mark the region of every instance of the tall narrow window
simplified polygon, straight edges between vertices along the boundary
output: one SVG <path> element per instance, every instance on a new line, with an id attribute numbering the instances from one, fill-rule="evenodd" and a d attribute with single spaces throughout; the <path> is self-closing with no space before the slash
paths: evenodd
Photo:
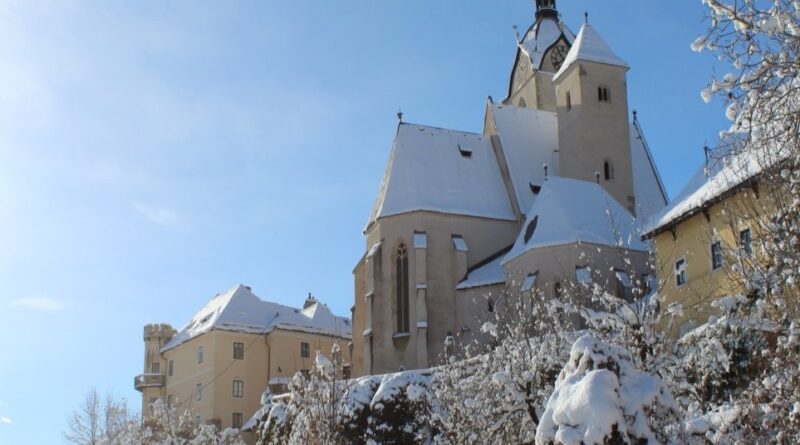
<path id="1" fill-rule="evenodd" d="M 233 345 L 233 359 L 236 360 L 243 360 L 244 358 L 244 343 L 240 342 L 234 342 Z"/>
<path id="2" fill-rule="evenodd" d="M 566 108 L 568 111 L 571 110 L 572 106 L 571 100 L 571 96 L 570 92 L 567 92 L 566 95 Z"/>
<path id="3" fill-rule="evenodd" d="M 610 93 L 608 87 L 604 87 L 600 86 L 602 87 L 598 87 L 598 100 L 601 102 L 609 102 L 610 100 Z"/>
<path id="4" fill-rule="evenodd" d="M 199 384 L 196 384 L 196 401 L 200 401 L 202 398 L 202 390 L 203 388 L 201 383 L 197 383 Z"/>
<path id="5" fill-rule="evenodd" d="M 151 364 L 151 373 L 154 374 L 159 374 L 160 372 L 160 364 L 159 362 L 155 362 Z"/>
<path id="6" fill-rule="evenodd" d="M 740 248 L 742 253 L 748 255 L 752 255 L 752 234 L 750 228 L 740 231 Z"/>
<path id="7" fill-rule="evenodd" d="M 174 360 L 169 360 L 168 365 L 168 376 L 172 376 L 174 371 Z"/>
<path id="8" fill-rule="evenodd" d="M 233 383 L 232 392 L 232 396 L 235 398 L 243 398 L 244 392 L 244 382 L 241 380 L 234 380 Z"/>
<path id="9" fill-rule="evenodd" d="M 301 358 L 310 358 L 310 344 L 306 342 L 301 342 Z"/>
<path id="10" fill-rule="evenodd" d="M 686 260 L 682 258 L 678 260 L 675 264 L 676 285 L 679 286 L 685 285 L 687 281 L 686 264 Z"/>
<path id="11" fill-rule="evenodd" d="M 204 357 L 204 350 L 203 346 L 199 346 L 197 349 L 197 363 L 199 364 L 203 363 Z"/>
<path id="12" fill-rule="evenodd" d="M 398 333 L 405 333 L 409 331 L 409 290 L 408 286 L 409 278 L 409 268 L 407 247 L 403 244 L 400 244 L 397 249 L 395 278 L 396 280 L 396 298 L 397 330 Z"/>
<path id="13" fill-rule="evenodd" d="M 712 270 L 717 270 L 723 267 L 723 255 L 722 246 L 720 241 L 716 241 L 711 244 L 712 268 Z"/>
<path id="14" fill-rule="evenodd" d="M 614 179 L 614 172 L 613 165 L 610 160 L 606 160 L 605 159 L 603 169 L 604 167 L 604 177 L 606 181 L 610 181 Z"/>

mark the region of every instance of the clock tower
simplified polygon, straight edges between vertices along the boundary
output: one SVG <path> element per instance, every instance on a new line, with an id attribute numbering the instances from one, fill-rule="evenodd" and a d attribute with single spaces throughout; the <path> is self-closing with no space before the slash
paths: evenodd
<path id="1" fill-rule="evenodd" d="M 540 109 L 553 112 L 557 110 L 555 93 L 552 80 L 553 76 L 562 66 L 576 36 L 559 18 L 555 0 L 536 0 L 535 22 L 522 37 L 517 37 L 518 48 L 510 80 L 508 97 L 502 102 L 505 104 Z"/>

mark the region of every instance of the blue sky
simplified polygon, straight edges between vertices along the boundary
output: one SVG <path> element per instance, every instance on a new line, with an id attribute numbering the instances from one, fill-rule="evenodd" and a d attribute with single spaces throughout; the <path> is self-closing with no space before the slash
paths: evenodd
<path id="1" fill-rule="evenodd" d="M 166 321 L 180 328 L 212 295 L 244 282 L 263 298 L 299 306 L 309 291 L 346 316 L 353 301 L 352 268 L 365 249 L 361 233 L 377 192 L 401 107 L 406 121 L 480 132 L 486 96 L 503 99 L 515 50 L 512 24 L 524 31 L 534 19 L 532 0 L 481 1 L 431 0 L 382 1 L 340 0 L 204 2 L 0 0 L 0 397 L 0 445 L 58 444 L 68 415 L 91 385 L 140 404 L 131 380 L 142 369 L 142 325 Z M 703 159 L 702 146 L 726 125 L 720 103 L 703 104 L 698 93 L 715 68 L 711 57 L 690 52 L 689 44 L 704 28 L 701 1 L 670 2 L 561 0 L 558 6 L 568 25 L 577 32 L 586 9 L 594 26 L 629 64 L 629 106 L 637 111 L 670 194 L 674 196 Z"/>

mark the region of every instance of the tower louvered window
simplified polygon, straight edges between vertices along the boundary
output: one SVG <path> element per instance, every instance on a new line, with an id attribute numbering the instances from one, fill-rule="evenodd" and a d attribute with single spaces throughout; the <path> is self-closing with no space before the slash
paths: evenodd
<path id="1" fill-rule="evenodd" d="M 409 332 L 409 291 L 408 287 L 409 279 L 409 273 L 408 252 L 405 244 L 400 244 L 397 249 L 395 262 L 396 262 L 395 278 L 396 282 L 396 304 L 397 326 L 397 332 L 402 333 Z"/>

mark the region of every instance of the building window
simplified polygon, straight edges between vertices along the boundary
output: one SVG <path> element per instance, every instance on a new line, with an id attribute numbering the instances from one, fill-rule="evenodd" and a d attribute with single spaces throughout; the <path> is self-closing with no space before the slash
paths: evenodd
<path id="1" fill-rule="evenodd" d="M 723 267 L 723 255 L 722 246 L 720 241 L 716 241 L 711 244 L 712 268 L 712 270 L 717 270 Z"/>
<path id="2" fill-rule="evenodd" d="M 566 95 L 566 108 L 568 111 L 571 110 L 572 106 L 571 100 L 571 96 L 570 92 L 567 92 Z"/>
<path id="3" fill-rule="evenodd" d="M 739 239 L 740 243 L 740 248 L 742 252 L 747 255 L 752 255 L 752 234 L 750 228 L 740 231 Z"/>
<path id="4" fill-rule="evenodd" d="M 576 267 L 576 279 L 579 284 L 588 285 L 592 283 L 591 269 L 588 267 Z"/>
<path id="5" fill-rule="evenodd" d="M 617 283 L 617 293 L 619 298 L 624 298 L 628 290 L 632 288 L 632 283 L 629 275 L 626 271 L 617 270 L 615 272 Z"/>
<path id="6" fill-rule="evenodd" d="M 401 333 L 409 332 L 409 264 L 407 248 L 404 244 L 400 244 L 397 249 L 395 261 L 396 271 L 395 269 L 396 291 L 396 302 L 397 328 L 396 332 Z"/>
<path id="7" fill-rule="evenodd" d="M 172 407 L 174 403 L 174 396 L 171 394 L 170 393 L 167 397 L 167 405 L 168 407 Z"/>
<path id="8" fill-rule="evenodd" d="M 603 167 L 604 175 L 605 180 L 608 181 L 614 180 L 614 169 L 613 165 L 610 160 L 605 160 L 604 163 Z"/>
<path id="9" fill-rule="evenodd" d="M 562 295 L 562 286 L 560 282 L 556 282 L 554 283 L 553 292 L 554 298 L 560 298 Z"/>
<path id="10" fill-rule="evenodd" d="M 174 371 L 174 360 L 169 360 L 168 365 L 168 376 L 172 376 Z"/>
<path id="11" fill-rule="evenodd" d="M 196 414 L 194 422 L 194 426 L 197 427 L 200 425 L 201 421 L 200 416 Z"/>
<path id="12" fill-rule="evenodd" d="M 244 343 L 238 342 L 234 342 L 233 345 L 233 359 L 236 360 L 243 360 L 244 358 Z"/>
<path id="13" fill-rule="evenodd" d="M 644 295 L 648 295 L 652 292 L 654 288 L 653 283 L 653 279 L 651 275 L 649 274 L 643 274 L 642 277 L 642 287 L 644 291 Z"/>
<path id="14" fill-rule="evenodd" d="M 241 380 L 234 380 L 233 383 L 233 392 L 232 394 L 234 398 L 243 398 L 244 392 L 244 382 Z"/>
<path id="15" fill-rule="evenodd" d="M 490 296 L 488 299 L 488 311 L 489 313 L 493 313 L 494 311 L 494 302 L 492 298 Z"/>
<path id="16" fill-rule="evenodd" d="M 301 350 L 300 352 L 301 358 L 310 358 L 310 344 L 306 342 L 301 342 Z"/>
<path id="17" fill-rule="evenodd" d="M 342 366 L 342 379 L 345 380 L 349 380 L 351 377 L 351 365 L 347 364 Z"/>
<path id="18" fill-rule="evenodd" d="M 204 357 L 204 350 L 203 346 L 199 346 L 197 349 L 197 363 L 199 364 L 203 363 Z"/>
<path id="19" fill-rule="evenodd" d="M 155 362 L 151 364 L 151 373 L 154 374 L 159 374 L 160 372 L 160 362 Z"/>
<path id="20" fill-rule="evenodd" d="M 243 423 L 243 414 L 234 412 L 233 414 L 232 412 L 232 428 L 239 429 L 242 427 Z"/>
<path id="21" fill-rule="evenodd" d="M 685 259 L 681 258 L 675 264 L 676 286 L 683 286 L 687 281 L 687 274 L 686 270 L 687 266 Z"/>
<path id="22" fill-rule="evenodd" d="M 598 100 L 601 102 L 610 102 L 610 95 L 609 88 L 600 86 L 602 87 L 598 87 Z"/>
<path id="23" fill-rule="evenodd" d="M 203 388 L 201 383 L 197 383 L 199 384 L 196 384 L 196 401 L 198 401 L 202 400 L 202 392 Z"/>

